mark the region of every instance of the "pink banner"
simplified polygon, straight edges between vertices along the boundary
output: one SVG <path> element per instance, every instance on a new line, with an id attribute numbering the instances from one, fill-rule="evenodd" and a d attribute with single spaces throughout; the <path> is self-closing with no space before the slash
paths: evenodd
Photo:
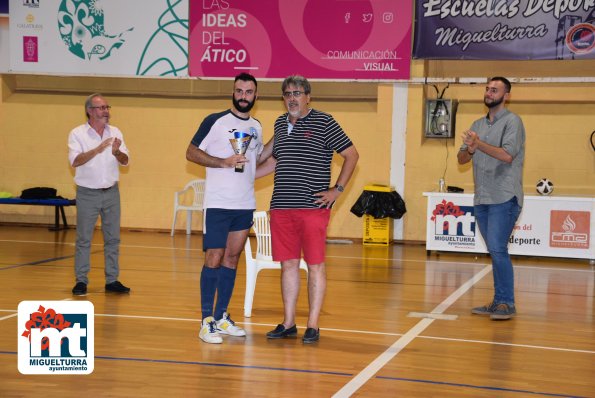
<path id="1" fill-rule="evenodd" d="M 262 78 L 283 78 L 292 74 L 300 74 L 312 79 L 406 80 L 410 75 L 410 68 L 412 4 L 409 0 L 201 0 L 190 0 L 189 20 L 189 72 L 191 76 L 218 78 L 232 77 L 242 72 L 247 72 Z"/>

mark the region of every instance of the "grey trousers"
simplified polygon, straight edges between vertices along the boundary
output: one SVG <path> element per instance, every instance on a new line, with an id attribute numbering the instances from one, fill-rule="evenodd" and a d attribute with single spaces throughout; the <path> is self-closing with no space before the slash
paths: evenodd
<path id="1" fill-rule="evenodd" d="M 119 271 L 120 219 L 121 212 L 120 207 L 120 197 L 118 183 L 107 189 L 93 189 L 77 186 L 76 202 L 77 214 L 77 224 L 76 228 L 77 234 L 75 253 L 75 272 L 76 282 L 82 282 L 88 285 L 88 274 L 90 270 L 90 251 L 94 230 L 98 217 L 101 216 L 102 225 L 101 226 L 104 242 L 105 272 L 105 280 L 106 284 L 114 282 L 118 279 Z"/>

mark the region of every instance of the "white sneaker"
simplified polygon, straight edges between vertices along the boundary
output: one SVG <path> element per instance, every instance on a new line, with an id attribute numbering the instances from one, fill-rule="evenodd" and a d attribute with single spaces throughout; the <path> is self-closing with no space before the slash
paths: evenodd
<path id="1" fill-rule="evenodd" d="M 221 334 L 241 337 L 242 336 L 246 336 L 245 330 L 235 325 L 234 321 L 230 317 L 229 313 L 224 312 L 222 319 L 218 320 L 216 323 L 217 331 Z"/>
<path id="2" fill-rule="evenodd" d="M 217 330 L 217 326 L 214 318 L 211 316 L 202 320 L 202 325 L 199 334 L 200 339 L 207 343 L 214 344 L 221 344 L 223 340 L 222 339 Z"/>

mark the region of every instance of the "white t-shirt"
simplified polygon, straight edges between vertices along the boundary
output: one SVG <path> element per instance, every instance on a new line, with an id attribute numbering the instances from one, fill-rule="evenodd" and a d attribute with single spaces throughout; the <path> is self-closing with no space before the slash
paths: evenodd
<path id="1" fill-rule="evenodd" d="M 254 186 L 255 172 L 258 158 L 263 150 L 262 135 L 262 127 L 259 121 L 251 117 L 247 119 L 240 118 L 229 110 L 209 115 L 201 124 L 191 143 L 212 156 L 226 159 L 235 153 L 229 140 L 234 137 L 234 132 L 240 131 L 251 135 L 252 139 L 245 154 L 248 162 L 244 164 L 244 173 L 235 172 L 235 168 L 216 168 L 206 167 L 206 176 L 204 208 L 239 209 L 247 210 L 256 208 L 256 202 L 254 194 Z"/>

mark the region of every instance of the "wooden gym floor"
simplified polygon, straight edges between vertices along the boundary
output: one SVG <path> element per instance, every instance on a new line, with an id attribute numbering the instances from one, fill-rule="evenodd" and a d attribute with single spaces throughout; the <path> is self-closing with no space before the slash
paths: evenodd
<path id="1" fill-rule="evenodd" d="M 152 232 L 122 232 L 120 281 L 132 288 L 130 296 L 104 293 L 102 240 L 100 230 L 95 233 L 88 296 L 79 298 L 72 297 L 75 229 L 51 233 L 45 228 L 1 225 L 0 236 L 0 397 L 237 397 L 595 397 L 595 330 L 594 309 L 595 269 L 588 261 L 514 257 L 518 316 L 510 321 L 496 321 L 470 314 L 470 308 L 491 301 L 492 279 L 488 257 L 449 253 L 427 255 L 422 245 L 394 245 L 387 247 L 329 244 L 327 254 L 328 291 L 321 320 L 321 341 L 305 346 L 301 341 L 307 315 L 307 298 L 303 273 L 298 313 L 299 338 L 269 342 L 264 334 L 282 320 L 279 271 L 265 270 L 258 275 L 252 318 L 243 318 L 245 270 L 242 260 L 229 312 L 235 321 L 247 330 L 247 338 L 225 337 L 222 345 L 207 345 L 198 339 L 200 308 L 199 281 L 203 258 L 201 236 Z M 95 306 L 95 368 L 91 375 L 21 375 L 17 368 L 17 305 L 24 300 L 90 300 Z"/>

